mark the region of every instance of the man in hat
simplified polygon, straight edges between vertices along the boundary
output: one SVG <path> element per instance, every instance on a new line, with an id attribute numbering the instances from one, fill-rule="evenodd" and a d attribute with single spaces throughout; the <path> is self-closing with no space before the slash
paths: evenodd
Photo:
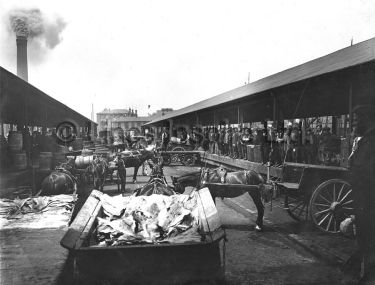
<path id="1" fill-rule="evenodd" d="M 165 127 L 164 129 L 161 137 L 162 149 L 163 150 L 167 150 L 168 144 L 170 140 L 169 133 L 167 129 Z"/>
<path id="2" fill-rule="evenodd" d="M 358 249 L 357 256 L 360 262 L 360 277 L 364 284 L 368 281 L 375 281 L 375 188 L 375 105 L 360 105 L 353 109 L 354 117 L 353 128 L 354 126 L 354 134 L 358 137 L 353 145 L 353 149 L 349 159 L 349 166 L 354 204 Z"/>
<path id="3" fill-rule="evenodd" d="M 126 168 L 124 160 L 122 158 L 120 153 L 116 154 L 115 163 L 118 169 L 117 168 L 118 174 L 119 179 L 120 177 L 121 189 L 121 193 L 123 194 L 125 193 L 126 177 Z"/>

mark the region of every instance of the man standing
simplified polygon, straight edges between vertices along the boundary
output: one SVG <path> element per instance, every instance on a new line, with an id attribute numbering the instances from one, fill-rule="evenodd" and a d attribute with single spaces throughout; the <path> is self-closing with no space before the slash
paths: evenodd
<path id="1" fill-rule="evenodd" d="M 118 169 L 117 168 L 118 174 L 119 179 L 120 177 L 121 187 L 121 192 L 124 196 L 125 191 L 126 179 L 126 167 L 124 161 L 119 153 L 117 156 L 115 160 L 116 165 Z"/>
<path id="2" fill-rule="evenodd" d="M 167 150 L 167 148 L 169 141 L 170 140 L 168 131 L 164 128 L 161 138 L 162 142 L 161 140 L 162 144 L 162 150 Z"/>
<path id="3" fill-rule="evenodd" d="M 360 105 L 353 109 L 354 117 L 354 133 L 358 138 L 353 146 L 352 152 L 349 158 L 349 167 L 351 178 L 351 183 L 353 190 L 353 198 L 354 202 L 356 231 L 361 268 L 360 273 L 361 281 L 365 284 L 370 284 L 368 282 L 375 281 L 375 187 L 375 105 Z"/>

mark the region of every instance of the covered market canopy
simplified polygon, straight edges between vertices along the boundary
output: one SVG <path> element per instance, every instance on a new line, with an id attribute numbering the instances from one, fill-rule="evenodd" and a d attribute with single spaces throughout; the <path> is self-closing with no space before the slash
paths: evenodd
<path id="1" fill-rule="evenodd" d="M 218 123 L 223 117 L 227 117 L 231 123 L 259 121 L 267 119 L 288 119 L 306 117 L 335 115 L 348 114 L 351 106 L 349 105 L 375 103 L 375 37 L 366 41 L 350 46 L 327 55 L 248 84 L 169 113 L 155 119 L 145 125 L 158 125 L 171 119 L 178 122 L 194 119 L 198 123 Z"/>
<path id="2" fill-rule="evenodd" d="M 3 124 L 16 124 L 32 126 L 56 127 L 60 123 L 68 120 L 80 126 L 86 126 L 92 124 L 96 124 L 89 119 L 60 102 L 56 100 L 22 79 L 1 67 L 0 68 L 0 122 Z"/>

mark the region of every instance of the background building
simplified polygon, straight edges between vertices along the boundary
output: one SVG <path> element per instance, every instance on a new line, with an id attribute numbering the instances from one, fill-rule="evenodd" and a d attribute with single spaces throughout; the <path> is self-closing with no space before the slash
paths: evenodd
<path id="1" fill-rule="evenodd" d="M 164 115 L 169 112 L 173 112 L 173 108 L 163 108 L 148 116 L 138 116 L 137 110 L 129 108 L 127 109 L 113 109 L 113 110 L 105 108 L 102 112 L 97 113 L 98 132 L 105 131 L 111 131 L 116 128 L 120 128 L 124 130 L 125 134 L 127 134 L 132 130 L 136 136 L 142 133 L 142 126 L 146 123 L 151 121 L 156 118 Z"/>

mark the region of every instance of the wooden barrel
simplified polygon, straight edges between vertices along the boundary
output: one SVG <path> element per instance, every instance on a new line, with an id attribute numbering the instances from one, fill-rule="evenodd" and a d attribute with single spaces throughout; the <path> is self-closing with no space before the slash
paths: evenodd
<path id="1" fill-rule="evenodd" d="M 40 152 L 39 157 L 39 168 L 45 170 L 51 170 L 52 166 L 52 159 L 53 157 L 52 152 Z"/>
<path id="2" fill-rule="evenodd" d="M 14 153 L 12 154 L 12 158 L 14 169 L 18 170 L 22 170 L 26 169 L 27 165 L 27 159 L 25 151 L 20 153 Z"/>
<path id="3" fill-rule="evenodd" d="M 254 145 L 247 145 L 247 159 L 252 162 L 254 162 L 255 161 L 254 156 Z"/>
<path id="4" fill-rule="evenodd" d="M 81 138 L 77 138 L 72 142 L 72 146 L 74 150 L 81 150 L 83 147 L 83 139 Z"/>
<path id="5" fill-rule="evenodd" d="M 64 153 L 58 152 L 57 153 L 53 153 L 53 168 L 54 168 L 62 163 L 66 162 L 66 158 Z"/>
<path id="6" fill-rule="evenodd" d="M 93 150 L 89 149 L 83 149 L 82 152 L 82 156 L 92 156 L 93 154 Z"/>
<path id="7" fill-rule="evenodd" d="M 108 151 L 103 150 L 105 151 L 95 151 L 95 155 L 98 156 L 100 156 L 104 158 L 108 159 L 110 155 L 110 152 Z"/>
<path id="8" fill-rule="evenodd" d="M 89 156 L 77 156 L 75 162 L 76 167 L 80 169 L 86 168 L 93 160 L 93 155 Z"/>
<path id="9" fill-rule="evenodd" d="M 262 157 L 260 147 L 260 145 L 255 145 L 254 148 L 254 162 L 256 162 L 261 163 L 262 161 Z"/>
<path id="10" fill-rule="evenodd" d="M 8 145 L 11 152 L 21 152 L 22 150 L 23 144 L 23 140 L 22 133 L 20 132 L 13 131 L 9 133 L 8 140 Z"/>

